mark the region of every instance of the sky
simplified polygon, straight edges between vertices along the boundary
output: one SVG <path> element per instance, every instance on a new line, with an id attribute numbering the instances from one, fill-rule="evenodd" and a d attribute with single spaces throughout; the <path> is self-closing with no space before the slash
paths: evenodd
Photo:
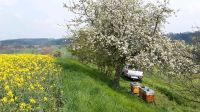
<path id="1" fill-rule="evenodd" d="M 0 0 L 0 40 L 20 38 L 61 38 L 67 35 L 66 28 L 64 27 L 65 23 L 74 17 L 73 14 L 68 12 L 67 9 L 63 8 L 63 3 L 67 3 L 70 1 L 68 0 Z M 177 17 L 173 16 L 168 19 L 168 24 L 165 25 L 165 33 L 174 32 L 178 33 L 181 32 L 193 31 L 192 27 L 195 26 L 200 26 L 200 0 L 171 0 L 170 5 L 173 9 L 178 10 L 180 11 L 176 13 Z"/>
<path id="2" fill-rule="evenodd" d="M 168 19 L 169 24 L 166 24 L 165 26 L 165 30 L 167 33 L 172 32 L 178 33 L 183 32 L 193 31 L 197 30 L 192 27 L 195 27 L 200 26 L 200 0 L 170 0 L 170 7 L 176 10 L 180 10 L 177 12 L 176 11 L 176 16 L 177 17 L 173 16 L 169 18 Z"/>

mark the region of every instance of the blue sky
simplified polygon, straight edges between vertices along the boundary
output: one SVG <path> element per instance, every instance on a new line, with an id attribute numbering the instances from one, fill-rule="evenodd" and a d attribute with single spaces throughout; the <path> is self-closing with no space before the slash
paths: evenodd
<path id="1" fill-rule="evenodd" d="M 70 0 L 0 0 L 0 40 L 10 39 L 17 38 L 60 38 L 67 34 L 66 30 L 63 26 L 66 22 L 72 18 L 73 18 L 73 14 L 69 13 L 66 9 L 62 7 L 64 2 L 65 3 L 69 1 Z M 168 32 L 180 32 L 193 31 L 192 26 L 200 26 L 200 0 L 171 0 L 171 4 L 170 7 L 181 10 L 176 14 L 178 16 L 176 17 L 172 17 L 168 19 L 169 24 L 165 24 L 165 31 Z"/>

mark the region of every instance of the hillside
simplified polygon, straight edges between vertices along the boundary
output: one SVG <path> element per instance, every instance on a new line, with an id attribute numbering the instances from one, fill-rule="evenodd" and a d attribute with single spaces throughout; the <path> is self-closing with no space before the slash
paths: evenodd
<path id="1" fill-rule="evenodd" d="M 61 45 L 68 44 L 69 42 L 69 40 L 65 38 L 57 39 L 41 38 L 35 38 L 33 39 L 20 39 L 4 40 L 0 41 L 0 45 L 16 45 L 14 46 L 19 45 Z"/>
<path id="2" fill-rule="evenodd" d="M 73 112 L 198 112 L 199 107 L 197 105 L 196 109 L 192 107 L 187 107 L 184 102 L 180 102 L 180 99 L 167 87 L 166 83 L 161 80 L 157 80 L 157 78 L 153 77 L 149 74 L 145 73 L 145 77 L 143 81 L 143 84 L 150 87 L 154 89 L 156 93 L 155 103 L 149 104 L 145 102 L 138 97 L 130 93 L 129 83 L 132 81 L 126 78 L 121 78 L 121 88 L 115 89 L 111 86 L 111 82 L 112 82 L 111 78 L 105 77 L 103 73 L 99 72 L 95 67 L 83 64 L 74 59 L 68 58 L 58 58 L 57 63 L 63 67 L 64 72 L 62 78 L 62 84 L 64 104 L 61 110 L 63 112 L 68 112 L 66 111 Z"/>

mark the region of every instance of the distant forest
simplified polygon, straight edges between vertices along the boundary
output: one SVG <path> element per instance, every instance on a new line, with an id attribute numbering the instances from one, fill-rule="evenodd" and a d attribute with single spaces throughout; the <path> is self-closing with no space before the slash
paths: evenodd
<path id="1" fill-rule="evenodd" d="M 192 37 L 194 36 L 198 36 L 196 35 L 200 36 L 200 32 L 185 32 L 183 33 L 169 33 L 168 36 L 173 40 L 183 40 L 187 43 L 192 43 Z"/>
<path id="2" fill-rule="evenodd" d="M 41 38 L 37 38 L 35 39 L 19 39 L 5 40 L 0 41 L 0 45 L 62 45 L 67 44 L 69 43 L 69 39 L 63 38 L 59 39 L 55 39 Z"/>

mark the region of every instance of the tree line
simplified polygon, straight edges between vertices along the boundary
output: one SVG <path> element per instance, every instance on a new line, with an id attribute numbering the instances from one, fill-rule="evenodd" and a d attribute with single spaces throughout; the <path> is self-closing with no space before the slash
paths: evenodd
<path id="1" fill-rule="evenodd" d="M 172 40 L 184 40 L 186 43 L 191 44 L 193 43 L 194 36 L 196 35 L 200 35 L 200 32 L 198 31 L 193 31 L 195 32 L 190 32 L 176 33 L 171 33 L 167 34 L 169 38 L 170 37 Z"/>

